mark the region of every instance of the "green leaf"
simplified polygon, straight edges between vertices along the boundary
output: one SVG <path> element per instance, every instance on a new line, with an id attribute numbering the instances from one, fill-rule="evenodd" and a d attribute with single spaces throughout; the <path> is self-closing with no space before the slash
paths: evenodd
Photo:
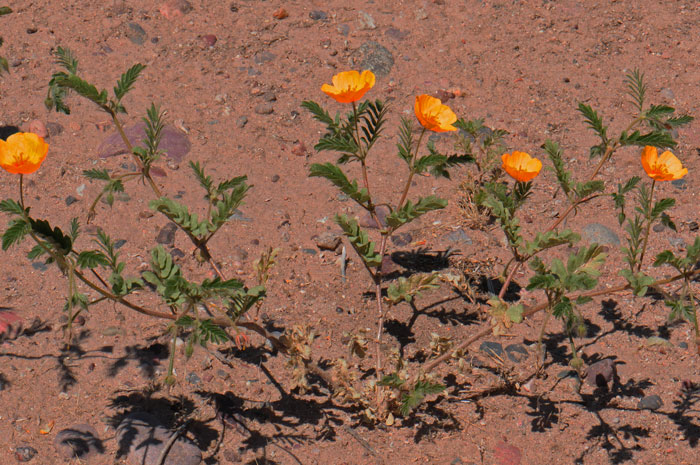
<path id="1" fill-rule="evenodd" d="M 525 288 L 529 291 L 536 289 L 552 289 L 556 287 L 559 282 L 556 276 L 552 274 L 549 273 L 545 274 L 537 274 L 531 277 L 528 286 Z"/>
<path id="2" fill-rule="evenodd" d="M 632 288 L 635 295 L 642 297 L 642 296 L 646 295 L 649 286 L 655 282 L 654 277 L 648 276 L 641 272 L 634 273 L 628 269 L 624 269 L 620 270 L 618 274 L 626 279 Z"/>
<path id="3" fill-rule="evenodd" d="M 584 199 L 590 196 L 595 193 L 604 191 L 605 187 L 604 181 L 600 180 L 594 180 L 584 183 L 577 183 L 575 189 L 576 195 L 578 200 Z"/>
<path id="4" fill-rule="evenodd" d="M 642 112 L 644 104 L 646 90 L 646 86 L 644 82 L 644 74 L 637 69 L 635 69 L 626 75 L 625 83 L 628 89 L 628 94 L 632 99 L 639 112 Z"/>
<path id="5" fill-rule="evenodd" d="M 671 250 L 666 250 L 661 252 L 657 255 L 653 264 L 654 267 L 658 267 L 666 264 L 670 264 L 675 266 L 678 262 L 678 259 Z"/>
<path id="6" fill-rule="evenodd" d="M 154 210 L 161 212 L 171 220 L 180 226 L 184 230 L 198 239 L 202 240 L 211 232 L 216 230 L 217 228 L 207 220 L 200 221 L 197 214 L 191 214 L 188 210 L 187 206 L 165 197 L 149 201 L 149 207 Z"/>
<path id="7" fill-rule="evenodd" d="M 329 126 L 334 126 L 334 120 L 330 116 L 320 105 L 313 101 L 303 101 L 301 105 L 304 109 L 305 108 L 310 111 L 315 119 Z"/>
<path id="8" fill-rule="evenodd" d="M 678 231 L 675 224 L 668 214 L 662 212 L 661 217 L 661 223 L 665 226 L 674 231 Z"/>
<path id="9" fill-rule="evenodd" d="M 370 197 L 366 188 L 359 188 L 356 180 L 350 181 L 339 167 L 331 163 L 323 164 L 311 164 L 309 177 L 322 177 L 328 180 L 347 196 L 354 200 L 365 209 L 369 208 Z"/>
<path id="10" fill-rule="evenodd" d="M 199 338 L 201 346 L 205 346 L 208 341 L 216 344 L 221 344 L 227 342 L 229 338 L 226 331 L 209 319 L 199 321 Z"/>
<path id="11" fill-rule="evenodd" d="M 7 199 L 0 202 L 0 211 L 7 213 L 19 215 L 23 215 L 23 210 L 19 203 L 11 199 Z"/>
<path id="12" fill-rule="evenodd" d="M 108 257 L 101 252 L 94 250 L 90 250 L 88 251 L 83 251 L 78 255 L 77 262 L 78 267 L 83 268 L 93 269 L 99 266 L 109 267 L 111 263 Z"/>
<path id="13" fill-rule="evenodd" d="M 700 236 L 696 236 L 696 237 L 692 245 L 688 246 L 687 249 L 686 256 L 689 262 L 696 263 L 700 257 Z"/>
<path id="14" fill-rule="evenodd" d="M 361 257 L 368 267 L 380 267 L 382 260 L 382 256 L 375 251 L 376 244 L 370 240 L 366 231 L 362 230 L 355 219 L 350 219 L 344 214 L 334 216 L 335 222 L 339 225 L 357 253 Z"/>
<path id="15" fill-rule="evenodd" d="M 388 386 L 397 389 L 404 385 L 406 381 L 400 377 L 398 373 L 393 373 L 388 375 L 384 375 L 382 379 L 377 382 L 378 385 L 383 386 Z"/>
<path id="16" fill-rule="evenodd" d="M 72 249 L 72 241 L 70 236 L 64 235 L 60 228 L 56 227 L 52 229 L 47 220 L 35 220 L 30 218 L 31 229 L 39 236 L 44 239 L 59 251 L 65 254 L 69 253 Z"/>
<path id="17" fill-rule="evenodd" d="M 55 79 L 55 84 L 61 87 L 65 87 L 73 90 L 80 95 L 92 101 L 98 105 L 103 106 L 107 104 L 107 94 L 106 90 L 98 91 L 95 86 L 75 75 L 57 75 Z"/>
<path id="18" fill-rule="evenodd" d="M 558 231 L 553 230 L 542 233 L 537 233 L 534 239 L 526 243 L 521 248 L 526 255 L 534 255 L 544 250 L 566 244 L 572 245 L 580 240 L 580 236 L 569 229 Z"/>
<path id="19" fill-rule="evenodd" d="M 674 128 L 680 127 L 688 124 L 694 120 L 694 117 L 687 115 L 681 115 L 681 116 L 665 120 L 665 124 Z"/>
<path id="20" fill-rule="evenodd" d="M 561 147 L 557 142 L 547 139 L 542 147 L 548 155 L 553 166 L 552 169 L 555 173 L 560 186 L 567 197 L 570 197 L 570 193 L 573 189 L 572 178 L 571 173 L 566 168 L 563 160 Z"/>
<path id="21" fill-rule="evenodd" d="M 8 250 L 13 244 L 21 242 L 24 237 L 31 231 L 31 227 L 29 223 L 22 218 L 17 218 L 10 221 L 7 228 L 2 236 L 2 250 Z"/>
<path id="22" fill-rule="evenodd" d="M 114 94 L 118 101 L 122 99 L 125 94 L 130 90 L 141 72 L 145 69 L 145 65 L 137 63 L 124 73 L 119 80 L 114 88 Z"/>
<path id="23" fill-rule="evenodd" d="M 410 200 L 406 201 L 405 205 L 399 209 L 391 212 L 386 218 L 387 225 L 394 230 L 422 215 L 431 211 L 441 209 L 446 207 L 447 201 L 432 195 L 425 197 L 419 198 L 417 203 L 413 204 Z"/>
<path id="24" fill-rule="evenodd" d="M 593 129 L 596 134 L 600 137 L 604 144 L 607 142 L 607 134 L 606 136 L 607 127 L 603 123 L 602 119 L 595 110 L 591 107 L 583 103 L 579 103 L 578 108 L 579 112 L 584 116 L 584 120 L 587 125 Z"/>
<path id="25" fill-rule="evenodd" d="M 408 277 L 399 277 L 396 283 L 392 283 L 387 290 L 387 297 L 391 304 L 395 305 L 403 301 L 410 302 L 423 291 L 439 287 L 438 281 L 440 277 L 438 273 L 432 273 L 430 274 L 414 274 Z"/>
<path id="26" fill-rule="evenodd" d="M 380 100 L 375 100 L 374 102 L 368 101 L 362 103 L 358 109 L 358 118 L 361 122 L 359 128 L 361 133 L 360 140 L 365 144 L 364 152 L 367 153 L 378 139 L 381 134 L 385 120 L 387 108 Z"/>
<path id="27" fill-rule="evenodd" d="M 513 305 L 508 307 L 506 311 L 506 316 L 514 323 L 518 324 L 522 322 L 523 318 L 523 314 L 524 308 L 522 304 Z"/>
<path id="28" fill-rule="evenodd" d="M 110 181 L 111 178 L 107 169 L 90 169 L 83 171 L 83 175 L 89 179 L 95 180 Z"/>
<path id="29" fill-rule="evenodd" d="M 654 131 L 644 134 L 642 134 L 636 130 L 630 134 L 622 132 L 620 136 L 620 144 L 623 146 L 638 146 L 643 147 L 648 145 L 660 148 L 674 148 L 677 144 L 670 134 L 662 131 Z"/>
<path id="30" fill-rule="evenodd" d="M 402 116 L 399 128 L 399 141 L 397 144 L 398 156 L 408 164 L 410 164 L 413 154 L 413 147 L 414 143 L 413 132 L 413 120 Z"/>
<path id="31" fill-rule="evenodd" d="M 55 52 L 53 53 L 56 58 L 56 63 L 64 68 L 71 74 L 76 74 L 78 70 L 78 62 L 70 49 L 64 48 L 59 46 Z"/>
<path id="32" fill-rule="evenodd" d="M 45 249 L 45 248 L 40 245 L 36 244 L 27 254 L 27 258 L 31 260 L 33 260 L 47 253 Z"/>
<path id="33" fill-rule="evenodd" d="M 652 221 L 658 218 L 662 213 L 671 208 L 675 205 L 675 198 L 665 198 L 659 200 L 655 203 L 651 212 L 651 217 Z"/>
<path id="34" fill-rule="evenodd" d="M 410 393 L 403 396 L 399 411 L 403 417 L 408 416 L 412 410 L 420 404 L 427 395 L 441 393 L 446 387 L 437 383 L 432 383 L 428 381 L 418 381 Z"/>

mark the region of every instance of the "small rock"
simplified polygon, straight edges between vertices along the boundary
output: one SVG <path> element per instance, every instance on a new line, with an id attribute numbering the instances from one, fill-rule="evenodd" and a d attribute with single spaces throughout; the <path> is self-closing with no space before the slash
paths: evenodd
<path id="1" fill-rule="evenodd" d="M 177 225 L 173 223 L 169 223 L 162 227 L 158 234 L 156 238 L 156 242 L 160 244 L 167 245 L 173 245 L 175 238 L 175 234 L 177 230 Z"/>
<path id="2" fill-rule="evenodd" d="M 661 232 L 667 227 L 661 223 L 657 223 L 652 228 L 654 232 Z"/>
<path id="3" fill-rule="evenodd" d="M 316 249 L 304 248 L 300 251 L 309 255 L 316 255 L 317 253 Z"/>
<path id="4" fill-rule="evenodd" d="M 289 15 L 287 11 L 283 8 L 280 8 L 273 13 L 273 17 L 278 20 L 286 19 Z"/>
<path id="5" fill-rule="evenodd" d="M 166 19 L 171 20 L 181 17 L 191 12 L 193 8 L 191 4 L 186 0 L 170 0 L 163 4 L 159 7 L 159 11 Z"/>
<path id="6" fill-rule="evenodd" d="M 291 151 L 292 154 L 296 156 L 306 156 L 307 154 L 307 149 L 303 142 L 299 141 L 296 141 L 293 145 Z"/>
<path id="7" fill-rule="evenodd" d="M 127 241 L 123 239 L 120 239 L 114 242 L 114 248 L 117 249 L 117 250 L 125 245 Z"/>
<path id="8" fill-rule="evenodd" d="M 185 254 L 181 249 L 177 248 L 173 248 L 170 253 L 175 258 L 182 258 L 186 255 Z"/>
<path id="9" fill-rule="evenodd" d="M 494 356 L 498 358 L 503 358 L 504 354 L 503 346 L 500 343 L 491 341 L 484 341 L 480 346 L 480 350 L 488 355 Z"/>
<path id="10" fill-rule="evenodd" d="M 218 369 L 216 373 L 219 378 L 225 380 L 229 379 L 230 375 L 228 372 L 222 369 Z"/>
<path id="11" fill-rule="evenodd" d="M 639 401 L 638 406 L 639 409 L 656 410 L 663 406 L 663 402 L 659 395 L 650 395 L 644 397 Z"/>
<path id="12" fill-rule="evenodd" d="M 150 210 L 142 210 L 138 215 L 139 218 L 144 219 L 150 218 L 154 216 L 154 212 Z"/>
<path id="13" fill-rule="evenodd" d="M 96 430 L 91 426 L 87 424 L 78 424 L 58 432 L 54 440 L 54 446 L 59 454 L 66 459 L 72 459 L 77 458 L 82 460 L 86 460 L 97 454 L 104 453 L 104 447 L 100 439 Z"/>
<path id="14" fill-rule="evenodd" d="M 75 133 L 81 130 L 82 127 L 80 123 L 74 121 L 70 121 L 68 125 L 70 130 Z"/>
<path id="15" fill-rule="evenodd" d="M 217 39 L 216 35 L 211 34 L 208 34 L 201 36 L 201 40 L 204 47 L 209 48 L 213 47 L 216 43 Z"/>
<path id="16" fill-rule="evenodd" d="M 585 374 L 586 383 L 594 387 L 609 387 L 609 383 L 615 379 L 616 369 L 613 359 L 608 358 L 608 359 L 601 360 L 592 364 L 586 369 Z"/>
<path id="17" fill-rule="evenodd" d="M 325 232 L 316 238 L 315 242 L 317 247 L 321 250 L 336 250 L 341 243 L 341 237 L 337 234 L 330 232 Z"/>
<path id="18" fill-rule="evenodd" d="M 337 28 L 338 32 L 347 37 L 350 29 L 348 24 L 339 24 Z"/>
<path id="19" fill-rule="evenodd" d="M 361 30 L 373 30 L 377 27 L 373 18 L 370 14 L 363 11 L 359 11 L 358 16 L 358 28 Z"/>
<path id="20" fill-rule="evenodd" d="M 325 21 L 328 19 L 328 15 L 326 12 L 319 10 L 314 10 L 309 13 L 310 20 L 311 19 L 317 21 Z"/>
<path id="21" fill-rule="evenodd" d="M 275 183 L 279 181 L 280 177 L 280 176 L 276 174 L 271 177 L 271 182 Z"/>
<path id="22" fill-rule="evenodd" d="M 233 214 L 229 217 L 229 220 L 233 220 L 247 222 L 251 222 L 253 218 L 247 217 L 243 214 L 243 212 L 238 209 L 236 209 Z"/>
<path id="23" fill-rule="evenodd" d="M 237 128 L 241 129 L 247 124 L 248 120 L 249 119 L 245 116 L 239 116 L 241 117 L 237 118 L 236 123 L 235 122 Z"/>
<path id="24" fill-rule="evenodd" d="M 270 91 L 266 91 L 259 95 L 267 102 L 272 102 L 277 100 L 276 95 L 274 92 Z"/>
<path id="25" fill-rule="evenodd" d="M 272 61 L 277 57 L 273 54 L 267 51 L 262 51 L 264 52 L 259 53 L 254 56 L 254 62 L 259 65 L 271 62 Z"/>
<path id="26" fill-rule="evenodd" d="M 15 448 L 14 452 L 15 458 L 18 462 L 27 462 L 31 460 L 37 455 L 37 450 L 32 447 L 28 446 L 20 446 Z"/>
<path id="27" fill-rule="evenodd" d="M 415 16 L 416 20 L 423 20 L 428 18 L 428 15 L 424 8 L 420 8 L 415 11 Z"/>
<path id="28" fill-rule="evenodd" d="M 674 180 L 670 183 L 679 190 L 685 190 L 687 187 L 687 181 L 684 179 L 676 179 L 678 180 Z"/>
<path id="29" fill-rule="evenodd" d="M 274 112 L 274 108 L 272 104 L 270 103 L 263 103 L 258 105 L 257 105 L 254 110 L 256 114 L 264 115 L 268 115 L 273 113 Z"/>
<path id="30" fill-rule="evenodd" d="M 65 198 L 65 202 L 67 206 L 69 206 L 76 202 L 77 202 L 77 200 L 74 196 L 70 195 Z"/>
<path id="31" fill-rule="evenodd" d="M 190 372 L 186 377 L 186 379 L 190 384 L 197 385 L 201 383 L 201 379 L 196 373 L 192 372 Z"/>
<path id="32" fill-rule="evenodd" d="M 462 228 L 451 232 L 446 235 L 446 238 L 449 242 L 467 244 L 472 244 L 472 240 Z"/>
<path id="33" fill-rule="evenodd" d="M 699 230 L 700 226 L 697 221 L 692 221 L 688 223 L 688 227 L 691 232 L 694 232 Z"/>
<path id="34" fill-rule="evenodd" d="M 519 344 L 511 344 L 505 347 L 505 351 L 507 355 L 510 360 L 516 363 L 520 362 L 524 360 L 528 357 L 528 351 L 523 345 Z"/>
<path id="35" fill-rule="evenodd" d="M 398 233 L 391 236 L 391 242 L 395 245 L 399 247 L 404 247 L 410 244 L 413 239 L 411 233 L 406 232 L 404 233 Z"/>
<path id="36" fill-rule="evenodd" d="M 85 189 L 86 188 L 86 184 L 82 184 L 76 188 L 76 194 L 82 197 Z"/>
<path id="37" fill-rule="evenodd" d="M 370 212 L 365 212 L 359 222 L 360 226 L 369 228 L 378 229 L 379 226 L 369 213 Z M 376 213 L 382 227 L 387 227 L 386 218 L 390 211 L 388 207 L 384 206 L 377 206 L 376 209 Z"/>
<path id="38" fill-rule="evenodd" d="M 235 261 L 243 262 L 247 260 L 248 256 L 248 252 L 241 248 L 236 246 L 232 249 L 231 254 L 232 259 Z"/>
<path id="39" fill-rule="evenodd" d="M 135 465 L 156 465 L 163 448 L 167 444 L 173 433 L 168 429 L 153 415 L 143 412 L 136 412 L 126 416 L 117 429 L 117 438 L 116 443 L 121 446 L 119 453 L 126 456 L 128 463 Z M 181 434 L 169 450 L 163 465 L 199 465 L 202 459 L 202 454 L 198 447 Z"/>
<path id="40" fill-rule="evenodd" d="M 113 326 L 109 326 L 101 330 L 101 334 L 108 337 L 125 334 L 125 332 L 122 328 Z"/>
<path id="41" fill-rule="evenodd" d="M 683 342 L 685 341 L 678 343 L 678 347 L 682 349 L 688 349 L 689 346 L 688 346 L 687 342 Z"/>
<path id="42" fill-rule="evenodd" d="M 556 374 L 558 379 L 572 378 L 576 378 L 579 374 L 574 370 L 569 369 L 565 369 Z"/>
<path id="43" fill-rule="evenodd" d="M 683 249 L 687 246 L 686 245 L 685 241 L 681 238 L 677 237 L 668 237 L 667 239 L 670 245 L 678 249 Z"/>
<path id="44" fill-rule="evenodd" d="M 405 39 L 410 36 L 410 32 L 406 31 L 402 31 L 398 29 L 391 27 L 385 31 L 385 35 L 389 37 L 400 41 Z"/>
<path id="45" fill-rule="evenodd" d="M 142 45 L 145 41 L 147 35 L 145 31 L 139 24 L 133 22 L 127 23 L 126 33 L 126 37 L 133 43 L 137 45 Z"/>
<path id="46" fill-rule="evenodd" d="M 598 223 L 591 223 L 583 227 L 582 234 L 583 238 L 587 240 L 590 243 L 596 243 L 600 245 L 609 245 L 620 246 L 620 239 L 610 228 Z"/>
<path id="47" fill-rule="evenodd" d="M 675 96 L 673 92 L 670 88 L 662 88 L 660 91 L 660 95 L 664 98 L 668 100 L 674 100 Z"/>
<path id="48" fill-rule="evenodd" d="M 49 137 L 57 136 L 58 135 L 63 132 L 63 126 L 58 123 L 53 122 L 49 122 L 47 123 L 46 124 L 46 128 L 48 132 Z"/>
<path id="49" fill-rule="evenodd" d="M 370 70 L 375 74 L 377 78 L 381 78 L 387 76 L 394 64 L 394 59 L 392 53 L 387 49 L 378 43 L 373 41 L 369 41 L 361 45 L 353 54 L 353 62 L 360 61 L 359 69 Z"/>
<path id="50" fill-rule="evenodd" d="M 46 138 L 49 134 L 49 133 L 44 123 L 40 120 L 37 119 L 30 122 L 28 126 L 28 132 L 33 133 L 42 138 Z"/>

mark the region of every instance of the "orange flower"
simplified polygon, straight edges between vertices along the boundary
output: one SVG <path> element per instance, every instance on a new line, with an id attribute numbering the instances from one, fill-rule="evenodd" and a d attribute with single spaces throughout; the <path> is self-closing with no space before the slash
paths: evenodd
<path id="1" fill-rule="evenodd" d="M 14 174 L 29 174 L 35 172 L 40 166 L 44 160 L 47 154 L 49 146 L 42 138 L 32 133 L 16 133 L 8 137 L 6 141 L 0 140 L 0 166 L 7 171 Z"/>
<path id="2" fill-rule="evenodd" d="M 440 132 L 455 131 L 458 129 L 452 125 L 458 118 L 448 106 L 442 104 L 441 100 L 425 94 L 416 97 L 414 108 L 416 116 L 423 127 L 434 132 Z"/>
<path id="3" fill-rule="evenodd" d="M 340 103 L 349 103 L 354 102 L 362 98 L 366 92 L 374 86 L 375 82 L 375 76 L 371 71 L 367 70 L 363 71 L 362 74 L 355 70 L 338 73 L 332 77 L 333 85 L 323 84 L 321 90 L 328 95 Z"/>
<path id="4" fill-rule="evenodd" d="M 522 182 L 527 182 L 535 178 L 539 173 L 542 167 L 542 163 L 539 159 L 531 157 L 528 153 L 515 151 L 512 154 L 506 153 L 502 155 L 502 168 L 512 177 L 516 180 Z"/>
<path id="5" fill-rule="evenodd" d="M 652 146 L 646 146 L 642 151 L 641 159 L 642 165 L 648 176 L 657 181 L 661 181 L 678 180 L 685 176 L 689 171 L 683 167 L 681 162 L 674 154 L 669 151 L 664 151 L 659 158 L 657 148 Z"/>

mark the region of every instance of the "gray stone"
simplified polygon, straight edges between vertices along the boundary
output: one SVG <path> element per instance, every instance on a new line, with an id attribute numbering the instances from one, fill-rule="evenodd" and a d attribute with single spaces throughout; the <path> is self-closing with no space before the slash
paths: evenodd
<path id="1" fill-rule="evenodd" d="M 156 242 L 160 244 L 167 245 L 173 245 L 175 238 L 175 234 L 177 230 L 177 225 L 173 223 L 169 223 L 162 227 L 158 234 L 156 238 Z"/>
<path id="2" fill-rule="evenodd" d="M 569 369 L 565 369 L 556 374 L 558 379 L 575 378 L 578 376 L 577 372 L 574 370 Z"/>
<path id="3" fill-rule="evenodd" d="M 304 248 L 303 247 L 302 252 L 307 254 L 310 255 L 316 255 L 317 253 L 316 249 Z"/>
<path id="4" fill-rule="evenodd" d="M 591 223 L 583 227 L 582 234 L 583 238 L 590 243 L 596 243 L 600 245 L 609 245 L 620 246 L 620 240 L 617 234 L 607 227 L 599 223 Z"/>
<path id="5" fill-rule="evenodd" d="M 121 248 L 122 247 L 126 244 L 127 241 L 123 239 L 120 239 L 114 242 L 114 248 L 117 249 Z"/>
<path id="6" fill-rule="evenodd" d="M 394 64 L 394 59 L 392 53 L 387 49 L 378 43 L 373 41 L 363 43 L 354 53 L 353 56 L 354 61 L 360 63 L 358 68 L 364 70 L 369 69 L 375 74 L 377 78 L 383 78 L 389 74 Z"/>
<path id="7" fill-rule="evenodd" d="M 585 372 L 586 383 L 595 387 L 608 387 L 610 382 L 613 381 L 616 371 L 615 365 L 613 359 L 608 358 L 608 359 L 601 360 L 590 365 Z"/>
<path id="8" fill-rule="evenodd" d="M 273 54 L 267 51 L 262 51 L 264 52 L 259 53 L 254 56 L 254 62 L 259 65 L 262 64 L 268 63 L 274 60 L 276 56 Z"/>
<path id="9" fill-rule="evenodd" d="M 373 18 L 369 13 L 363 11 L 359 11 L 358 16 L 358 28 L 361 30 L 373 30 L 377 27 Z"/>
<path id="10" fill-rule="evenodd" d="M 348 24 L 340 24 L 337 28 L 338 32 L 347 37 L 350 29 Z"/>
<path id="11" fill-rule="evenodd" d="M 268 115 L 273 113 L 274 112 L 274 108 L 272 104 L 268 102 L 269 103 L 265 103 L 259 104 L 254 109 L 255 113 L 262 115 Z"/>
<path id="12" fill-rule="evenodd" d="M 328 15 L 326 12 L 319 10 L 314 10 L 309 13 L 309 15 L 310 19 L 318 21 L 324 21 L 328 20 Z"/>
<path id="13" fill-rule="evenodd" d="M 233 260 L 243 262 L 247 260 L 248 256 L 248 252 L 240 247 L 236 246 L 232 248 L 231 255 L 231 256 Z"/>
<path id="14" fill-rule="evenodd" d="M 47 265 L 43 262 L 33 261 L 32 264 L 32 268 L 38 271 L 43 272 L 47 270 L 48 269 Z"/>
<path id="15" fill-rule="evenodd" d="M 91 426 L 87 424 L 78 424 L 62 430 L 58 432 L 54 440 L 54 446 L 59 454 L 66 459 L 72 459 L 77 458 L 82 460 L 86 460 L 96 455 L 104 453 L 104 447 L 100 439 L 96 430 Z"/>
<path id="16" fill-rule="evenodd" d="M 504 354 L 503 346 L 500 343 L 491 341 L 484 341 L 480 346 L 480 350 L 488 355 L 494 356 L 498 358 L 503 358 Z"/>
<path id="17" fill-rule="evenodd" d="M 687 342 L 680 342 L 678 345 L 679 348 L 684 349 L 688 349 L 689 346 L 688 346 Z"/>
<path id="18" fill-rule="evenodd" d="M 359 222 L 360 226 L 374 229 L 378 229 L 380 227 L 375 220 L 370 216 L 369 212 L 365 212 Z M 388 207 L 384 206 L 377 206 L 376 209 L 376 213 L 379 220 L 383 228 L 387 226 L 386 222 L 386 218 L 390 211 Z"/>
<path id="19" fill-rule="evenodd" d="M 505 351 L 509 359 L 514 362 L 518 363 L 526 359 L 529 355 L 527 349 L 523 345 L 519 344 L 511 344 L 505 347 Z"/>
<path id="20" fill-rule="evenodd" d="M 660 91 L 660 95 L 664 98 L 668 100 L 674 100 L 675 97 L 673 91 L 669 88 L 662 88 Z"/>
<path id="21" fill-rule="evenodd" d="M 667 239 L 670 245 L 678 249 L 682 249 L 686 247 L 686 243 L 685 242 L 682 238 L 676 237 L 668 237 Z"/>
<path id="22" fill-rule="evenodd" d="M 196 373 L 192 372 L 190 372 L 186 377 L 186 379 L 190 384 L 197 385 L 201 384 L 201 379 Z"/>
<path id="23" fill-rule="evenodd" d="M 19 446 L 14 449 L 14 453 L 15 459 L 19 462 L 27 462 L 33 459 L 37 454 L 37 450 L 30 446 Z"/>
<path id="24" fill-rule="evenodd" d="M 410 33 L 407 31 L 402 31 L 398 29 L 391 27 L 385 31 L 385 35 L 391 38 L 398 40 L 403 40 L 410 36 Z"/>
<path id="25" fill-rule="evenodd" d="M 165 125 L 161 133 L 161 138 L 159 149 L 165 153 L 167 157 L 177 163 L 181 163 L 185 155 L 191 150 L 191 143 L 185 134 L 180 130 L 170 125 Z M 115 132 L 109 136 L 102 142 L 98 148 L 98 157 L 103 158 L 129 153 L 119 133 Z M 124 128 L 125 135 L 131 144 L 143 147 L 143 139 L 145 139 L 145 123 L 139 122 Z"/>
<path id="26" fill-rule="evenodd" d="M 126 455 L 127 462 L 132 465 L 156 465 L 162 451 L 174 433 L 168 429 L 153 415 L 143 412 L 135 412 L 125 417 L 117 428 L 117 443 L 120 447 L 120 453 Z M 202 458 L 201 451 L 189 440 L 181 434 L 169 450 L 163 465 L 200 465 Z"/>
<path id="27" fill-rule="evenodd" d="M 472 240 L 462 228 L 451 232 L 446 235 L 446 239 L 451 242 L 456 243 L 468 244 L 472 244 Z"/>
<path id="28" fill-rule="evenodd" d="M 137 45 L 142 45 L 145 41 L 147 35 L 145 31 L 139 24 L 131 22 L 127 24 L 126 31 L 126 35 L 129 40 L 133 43 Z"/>
<path id="29" fill-rule="evenodd" d="M 404 233 L 398 233 L 391 236 L 391 242 L 395 245 L 399 247 L 404 247 L 410 244 L 413 239 L 411 233 L 406 232 Z"/>
<path id="30" fill-rule="evenodd" d="M 315 240 L 316 246 L 321 250 L 336 250 L 341 242 L 341 237 L 337 234 L 330 232 L 324 232 L 318 236 Z"/>
<path id="31" fill-rule="evenodd" d="M 65 198 L 65 202 L 66 206 L 69 206 L 76 202 L 77 202 L 77 200 L 74 196 L 70 195 Z"/>
<path id="32" fill-rule="evenodd" d="M 241 117 L 237 118 L 236 123 L 235 123 L 237 128 L 242 129 L 248 122 L 248 118 L 245 116 L 239 116 Z"/>
<path id="33" fill-rule="evenodd" d="M 674 187 L 680 190 L 685 190 L 687 187 L 687 181 L 684 179 L 676 179 L 678 180 L 673 180 L 671 183 Z"/>
<path id="34" fill-rule="evenodd" d="M 639 409 L 656 410 L 663 406 L 663 402 L 659 395 L 650 395 L 644 397 L 639 401 L 638 406 Z"/>

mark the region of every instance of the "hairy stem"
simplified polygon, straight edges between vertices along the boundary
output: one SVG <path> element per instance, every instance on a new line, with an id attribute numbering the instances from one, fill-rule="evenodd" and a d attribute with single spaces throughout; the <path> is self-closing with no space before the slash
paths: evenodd
<path id="1" fill-rule="evenodd" d="M 641 252 L 639 260 L 637 264 L 637 271 L 640 271 L 641 269 L 645 254 L 648 243 L 652 222 L 651 216 L 653 205 L 653 197 L 656 180 L 654 179 L 652 182 L 649 198 L 649 202 L 647 206 L 647 212 L 646 219 L 647 223 Z"/>

